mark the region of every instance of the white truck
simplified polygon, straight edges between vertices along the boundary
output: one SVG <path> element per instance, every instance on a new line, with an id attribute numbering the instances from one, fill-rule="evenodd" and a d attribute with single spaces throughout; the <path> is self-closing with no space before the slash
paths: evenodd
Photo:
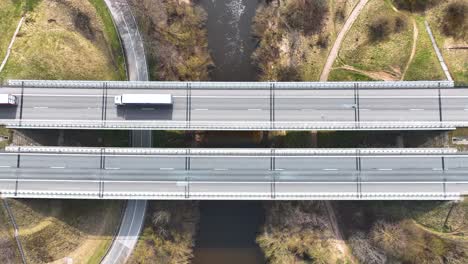
<path id="1" fill-rule="evenodd" d="M 173 102 L 171 94 L 124 94 L 116 96 L 115 95 L 114 101 L 117 106 L 130 105 L 172 105 Z"/>
<path id="2" fill-rule="evenodd" d="M 8 94 L 0 94 L 0 105 L 17 105 L 17 100 L 16 96 Z"/>

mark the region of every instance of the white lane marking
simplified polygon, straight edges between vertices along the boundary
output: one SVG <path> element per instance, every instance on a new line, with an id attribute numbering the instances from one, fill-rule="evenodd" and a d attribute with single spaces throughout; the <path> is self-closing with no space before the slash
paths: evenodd
<path id="1" fill-rule="evenodd" d="M 1 165 L 0 168 L 11 168 L 11 166 Z"/>
<path id="2" fill-rule="evenodd" d="M 279 168 L 274 169 L 278 171 L 283 171 L 285 169 Z"/>
<path id="3" fill-rule="evenodd" d="M 160 170 L 174 170 L 174 168 L 160 168 Z"/>
<path id="4" fill-rule="evenodd" d="M 380 168 L 377 170 L 382 171 L 392 171 L 392 169 L 386 168 Z"/>
<path id="5" fill-rule="evenodd" d="M 260 111 L 263 109 L 246 109 L 249 111 Z"/>
<path id="6" fill-rule="evenodd" d="M 468 111 L 468 108 L 465 108 L 464 111 Z"/>
<path id="7" fill-rule="evenodd" d="M 431 170 L 436 171 L 441 171 L 443 169 L 439 168 L 434 168 Z"/>
<path id="8" fill-rule="evenodd" d="M 225 168 L 216 168 L 213 170 L 220 171 L 226 171 L 229 169 Z"/>
<path id="9" fill-rule="evenodd" d="M 322 170 L 326 171 L 336 171 L 339 169 L 333 168 L 327 168 Z"/>
<path id="10" fill-rule="evenodd" d="M 121 168 L 113 167 L 108 167 L 104 169 L 108 170 L 118 170 Z"/>
<path id="11" fill-rule="evenodd" d="M 361 111 L 370 111 L 370 109 L 358 109 Z"/>
<path id="12" fill-rule="evenodd" d="M 314 111 L 317 109 L 307 108 L 304 108 L 299 110 L 303 111 Z"/>
<path id="13" fill-rule="evenodd" d="M 141 110 L 145 111 L 154 110 L 156 109 L 154 108 L 141 108 Z"/>
<path id="14" fill-rule="evenodd" d="M 195 109 L 193 110 L 200 111 L 206 111 L 209 109 L 202 108 L 204 109 L 200 108 L 197 108 L 199 109 Z"/>
<path id="15" fill-rule="evenodd" d="M 89 107 L 86 109 L 91 110 L 98 110 L 101 108 L 97 108 Z"/>
<path id="16" fill-rule="evenodd" d="M 40 107 L 34 107 L 34 109 L 46 109 L 50 107 L 42 106 Z"/>
<path id="17" fill-rule="evenodd" d="M 66 167 L 60 166 L 52 166 L 49 168 L 54 169 L 63 169 Z"/>
<path id="18" fill-rule="evenodd" d="M 412 111 L 422 111 L 425 109 L 417 108 L 413 108 L 408 110 Z"/>

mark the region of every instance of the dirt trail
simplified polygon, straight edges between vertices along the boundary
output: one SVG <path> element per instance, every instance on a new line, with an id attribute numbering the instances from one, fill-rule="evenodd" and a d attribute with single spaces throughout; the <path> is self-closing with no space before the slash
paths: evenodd
<path id="1" fill-rule="evenodd" d="M 341 30 L 338 35 L 329 54 L 326 62 L 323 69 L 320 77 L 320 81 L 327 81 L 330 72 L 333 64 L 337 56 L 344 38 L 351 27 L 368 1 L 369 0 L 360 0 L 358 4 L 355 7 L 352 12 L 347 19 Z"/>
<path id="2" fill-rule="evenodd" d="M 417 24 L 415 19 L 412 16 L 413 30 L 413 41 L 412 50 L 409 59 L 401 76 L 400 80 L 403 80 L 408 69 L 414 57 L 416 51 L 417 43 L 419 32 Z"/>
<path id="3" fill-rule="evenodd" d="M 344 65 L 336 68 L 337 69 L 342 69 L 359 73 L 360 74 L 364 75 L 371 78 L 375 80 L 391 81 L 395 81 L 399 80 L 400 73 L 396 72 L 378 71 L 367 71 L 355 68 L 355 67 L 348 65 Z"/>
<path id="4" fill-rule="evenodd" d="M 348 258 L 351 262 L 352 264 L 357 263 L 349 248 L 345 242 L 343 238 L 343 236 L 336 219 L 335 213 L 330 201 L 324 201 L 325 207 L 326 205 L 326 209 L 330 222 L 331 226 L 336 237 L 336 245 L 343 255 L 344 256 Z"/>

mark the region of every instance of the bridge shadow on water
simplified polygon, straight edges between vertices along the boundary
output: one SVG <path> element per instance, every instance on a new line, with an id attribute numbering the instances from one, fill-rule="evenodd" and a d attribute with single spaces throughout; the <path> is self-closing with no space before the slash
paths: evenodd
<path id="1" fill-rule="evenodd" d="M 257 264 L 266 263 L 263 254 L 255 241 L 260 227 L 264 221 L 264 213 L 261 202 L 257 201 L 202 201 L 200 204 L 200 223 L 196 240 L 195 245 L 193 264 L 236 264 L 240 263 L 245 264 Z"/>

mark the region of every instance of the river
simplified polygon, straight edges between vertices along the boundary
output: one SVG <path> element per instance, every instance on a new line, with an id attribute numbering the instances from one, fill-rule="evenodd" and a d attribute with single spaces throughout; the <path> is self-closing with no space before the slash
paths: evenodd
<path id="1" fill-rule="evenodd" d="M 199 0 L 198 2 L 206 11 L 208 15 L 207 21 L 208 41 L 208 46 L 216 68 L 211 72 L 211 79 L 214 81 L 252 81 L 256 80 L 256 70 L 251 60 L 251 56 L 256 46 L 256 40 L 252 37 L 251 26 L 252 20 L 255 14 L 258 0 Z"/>
<path id="2" fill-rule="evenodd" d="M 201 216 L 195 244 L 193 264 L 261 264 L 266 262 L 262 252 L 255 241 L 260 228 L 264 221 L 264 214 L 262 203 L 258 201 L 200 201 L 200 208 Z M 208 46 L 216 68 L 211 73 L 211 81 L 256 81 L 256 71 L 251 62 L 251 55 L 255 48 L 256 43 L 251 33 L 251 23 L 258 4 L 257 0 L 202 0 L 197 1 L 206 11 L 207 15 Z M 230 147 L 246 147 L 242 145 Z"/>

